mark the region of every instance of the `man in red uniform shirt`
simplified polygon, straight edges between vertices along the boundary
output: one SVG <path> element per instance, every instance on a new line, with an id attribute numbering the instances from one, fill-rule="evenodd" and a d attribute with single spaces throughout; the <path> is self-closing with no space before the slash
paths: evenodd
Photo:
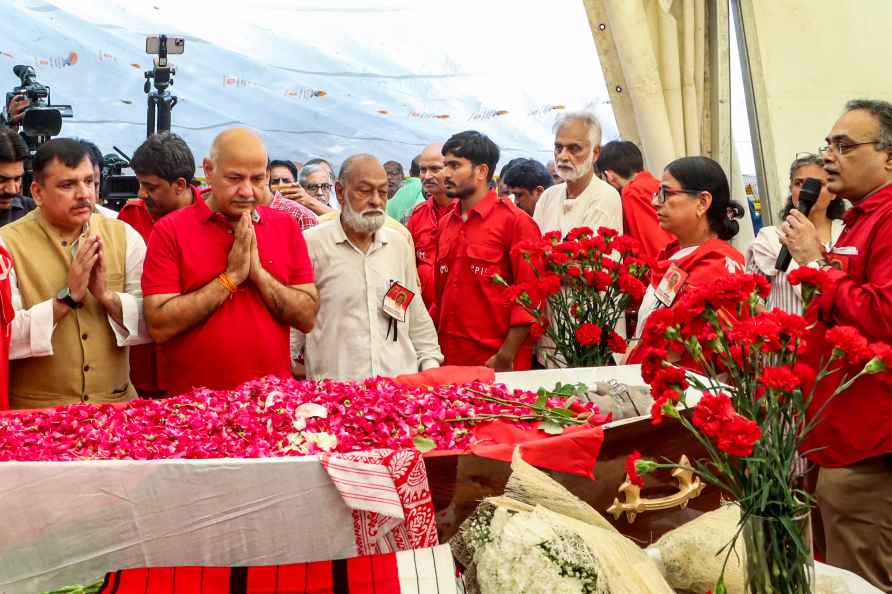
<path id="1" fill-rule="evenodd" d="M 423 190 L 428 199 L 414 208 L 407 222 L 407 227 L 412 235 L 415 244 L 416 262 L 423 301 L 429 310 L 433 307 L 436 293 L 434 279 L 434 261 L 436 253 L 436 231 L 440 220 L 446 213 L 454 200 L 446 195 L 444 183 L 445 169 L 441 143 L 429 145 L 419 156 L 418 161 Z"/>
<path id="2" fill-rule="evenodd" d="M 146 320 L 151 335 L 158 344 L 158 372 L 160 387 L 171 395 L 199 386 L 221 389 L 233 388 L 248 380 L 271 374 L 286 376 L 291 372 L 289 327 L 310 332 L 318 307 L 318 296 L 303 234 L 292 216 L 259 205 L 267 179 L 267 154 L 261 139 L 252 131 L 236 127 L 217 136 L 203 165 L 211 189 L 206 198 L 159 221 L 151 236 L 142 279 Z"/>
<path id="3" fill-rule="evenodd" d="M 794 209 L 781 226 L 785 243 L 798 264 L 814 266 L 827 270 L 835 283 L 813 303 L 821 324 L 853 326 L 870 340 L 892 344 L 892 213 L 892 103 L 883 101 L 851 100 L 826 139 L 828 146 L 821 149 L 829 192 L 848 200 L 854 205 L 845 217 L 845 229 L 829 253 L 824 253 L 816 231 L 809 219 Z M 821 466 L 816 492 L 825 531 L 828 563 L 859 573 L 884 592 L 892 592 L 892 388 L 886 377 L 871 375 L 862 378 L 827 407 L 803 448 Z M 810 413 L 821 406 L 835 386 L 820 386 Z M 827 359 L 830 347 L 816 338 L 806 342 Z M 852 377 L 861 367 L 850 366 L 832 377 Z"/>
<path id="4" fill-rule="evenodd" d="M 655 210 L 652 204 L 653 197 L 660 187 L 660 182 L 648 171 L 644 169 L 643 156 L 635 144 L 628 141 L 612 141 L 602 146 L 596 165 L 603 179 L 620 192 L 621 196 L 624 234 L 637 240 L 641 245 L 642 254 L 654 258 L 675 238 L 660 227 Z"/>
<path id="5" fill-rule="evenodd" d="M 136 149 L 131 160 L 131 166 L 139 183 L 138 199 L 129 200 L 120 211 L 118 219 L 128 223 L 139 232 L 147 245 L 156 221 L 173 211 L 184 208 L 201 199 L 200 189 L 192 185 L 195 172 L 194 156 L 182 137 L 172 133 L 159 133 L 151 136 Z M 156 344 L 147 344 L 130 347 L 130 367 L 131 381 L 141 397 L 159 397 L 163 395 L 157 381 Z"/>
<path id="6" fill-rule="evenodd" d="M 0 247 L 0 411 L 9 409 L 8 389 L 9 379 L 9 352 L 11 336 L 12 322 L 15 314 L 12 302 L 11 289 L 9 277 L 13 267 L 12 258 L 5 248 Z"/>
<path id="7" fill-rule="evenodd" d="M 519 252 L 511 253 L 514 246 L 525 240 L 538 241 L 541 237 L 538 227 L 531 217 L 489 188 L 499 156 L 498 146 L 486 136 L 473 130 L 453 135 L 443 146 L 445 173 L 444 180 L 447 196 L 459 199 L 439 222 L 435 273 L 436 297 L 433 318 L 437 324 L 441 347 L 447 365 L 485 365 L 498 371 L 523 370 L 531 367 L 532 345 L 528 338 L 533 318 L 519 306 L 508 301 L 504 289 L 493 282 L 493 275 L 498 274 L 509 283 L 535 283 L 535 274 Z"/>

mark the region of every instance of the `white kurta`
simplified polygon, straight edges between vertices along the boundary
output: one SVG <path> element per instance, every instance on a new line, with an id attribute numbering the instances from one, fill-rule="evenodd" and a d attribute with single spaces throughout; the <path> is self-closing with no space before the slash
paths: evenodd
<path id="1" fill-rule="evenodd" d="M 573 228 L 586 226 L 596 231 L 601 226 L 614 229 L 619 233 L 623 234 L 622 204 L 619 192 L 595 175 L 583 192 L 574 199 L 566 199 L 567 184 L 563 183 L 550 187 L 544 191 L 537 202 L 533 217 L 543 234 L 558 229 L 564 237 Z"/>
<path id="2" fill-rule="evenodd" d="M 378 230 L 368 251 L 363 253 L 347 239 L 339 218 L 316 226 L 304 233 L 316 276 L 316 285 L 320 294 L 320 307 L 313 330 L 305 338 L 304 360 L 308 379 L 359 380 L 379 375 L 394 376 L 437 367 L 443 360 L 435 328 L 421 297 L 415 264 L 414 248 L 401 234 L 385 226 Z M 390 320 L 382 311 L 384 297 L 394 280 L 416 293 L 408 308 L 405 322 L 398 322 L 394 341 Z"/>

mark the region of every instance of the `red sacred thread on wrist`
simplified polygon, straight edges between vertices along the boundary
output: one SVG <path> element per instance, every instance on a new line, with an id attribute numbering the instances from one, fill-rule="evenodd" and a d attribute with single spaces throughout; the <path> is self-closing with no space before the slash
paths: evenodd
<path id="1" fill-rule="evenodd" d="M 226 273 L 222 273 L 216 278 L 230 293 L 230 298 L 237 291 L 237 287 L 235 284 Z"/>

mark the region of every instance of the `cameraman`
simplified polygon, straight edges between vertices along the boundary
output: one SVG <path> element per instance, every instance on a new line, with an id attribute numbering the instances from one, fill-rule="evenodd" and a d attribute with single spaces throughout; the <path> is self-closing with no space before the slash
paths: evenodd
<path id="1" fill-rule="evenodd" d="M 0 227 L 21 218 L 36 207 L 32 199 L 21 194 L 25 160 L 28 156 L 28 148 L 20 136 L 12 129 L 0 126 Z"/>

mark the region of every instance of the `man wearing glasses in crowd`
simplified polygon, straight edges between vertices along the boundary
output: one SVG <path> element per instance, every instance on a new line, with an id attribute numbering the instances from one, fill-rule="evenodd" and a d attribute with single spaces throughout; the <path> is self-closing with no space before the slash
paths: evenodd
<path id="1" fill-rule="evenodd" d="M 333 209 L 338 209 L 337 201 L 332 196 L 333 182 L 331 170 L 321 162 L 306 165 L 301 169 L 298 180 L 303 189 L 313 198 L 325 205 Z"/>
<path id="2" fill-rule="evenodd" d="M 823 249 L 814 226 L 800 211 L 793 210 L 781 227 L 784 241 L 797 263 L 826 270 L 832 281 L 811 306 L 821 326 L 852 326 L 869 340 L 892 344 L 892 211 L 892 102 L 869 100 L 851 100 L 827 137 L 827 146 L 821 148 L 828 190 L 854 204 L 844 217 L 845 229 L 829 253 Z M 892 592 L 892 458 L 892 387 L 879 376 L 869 375 L 862 378 L 823 411 L 821 419 L 803 447 L 811 460 L 821 465 L 816 494 L 824 526 L 828 563 L 856 572 L 885 592 Z M 851 365 L 842 360 L 843 369 L 823 382 L 816 392 L 812 411 L 821 407 L 842 377 L 853 377 L 864 361 Z M 829 355 L 825 341 L 807 340 L 815 352 L 808 363 L 814 366 Z"/>

